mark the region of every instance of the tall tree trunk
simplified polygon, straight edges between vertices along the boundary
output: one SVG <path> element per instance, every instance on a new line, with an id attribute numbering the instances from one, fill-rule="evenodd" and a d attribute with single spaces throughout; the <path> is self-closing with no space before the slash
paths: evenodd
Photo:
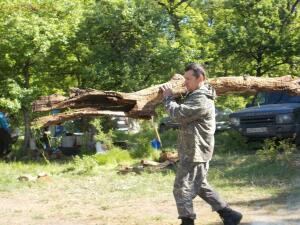
<path id="1" fill-rule="evenodd" d="M 31 127 L 30 122 L 30 113 L 28 109 L 27 108 L 23 108 L 22 110 L 24 122 L 25 131 L 24 134 L 24 140 L 22 148 L 22 152 L 25 152 L 27 149 L 29 145 L 31 135 L 30 134 Z"/>
<path id="2" fill-rule="evenodd" d="M 30 135 L 31 126 L 30 117 L 30 113 L 29 108 L 25 105 L 23 105 L 21 111 L 22 109 L 24 125 L 25 130 L 24 135 L 24 140 L 22 148 L 22 152 L 24 152 L 26 151 L 29 144 L 31 133 Z M 24 82 L 24 87 L 27 89 L 29 89 L 30 85 L 30 75 L 29 71 L 30 65 L 30 59 L 27 59 L 25 63 L 24 64 L 23 70 Z"/>
<path id="3" fill-rule="evenodd" d="M 256 71 L 256 75 L 257 77 L 261 77 L 262 75 L 262 67 L 263 55 L 263 51 L 260 47 L 257 52 L 257 56 L 256 60 L 257 64 Z"/>

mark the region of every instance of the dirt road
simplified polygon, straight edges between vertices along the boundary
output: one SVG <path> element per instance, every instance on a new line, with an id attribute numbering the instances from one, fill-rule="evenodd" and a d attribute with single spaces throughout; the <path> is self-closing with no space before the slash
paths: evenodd
<path id="1" fill-rule="evenodd" d="M 24 188 L 13 191 L 5 192 L 0 192 L 0 225 L 7 225 L 118 225 L 175 225 L 180 224 L 177 218 L 177 214 L 172 194 L 170 190 L 152 193 L 148 192 L 144 195 L 142 191 L 138 194 L 129 190 L 126 186 L 109 186 L 99 177 L 91 177 L 82 179 L 78 178 L 72 180 L 68 179 L 58 178 L 43 184 L 24 184 Z M 244 213 L 243 225 L 300 225 L 300 197 L 295 195 L 284 194 L 274 197 L 267 194 L 260 194 L 254 193 L 248 192 L 237 195 L 229 191 L 222 191 L 222 195 L 227 199 L 232 199 L 233 195 L 238 196 L 232 201 L 228 201 L 233 207 Z M 197 225 L 209 224 L 213 225 L 222 224 L 217 214 L 211 211 L 210 207 L 198 198 L 195 201 L 195 208 L 198 218 L 196 222 Z"/>

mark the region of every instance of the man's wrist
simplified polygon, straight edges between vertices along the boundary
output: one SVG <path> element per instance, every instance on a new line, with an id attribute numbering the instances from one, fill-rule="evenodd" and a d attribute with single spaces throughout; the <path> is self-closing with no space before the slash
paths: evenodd
<path id="1" fill-rule="evenodd" d="M 164 99 L 165 101 L 169 101 L 174 99 L 175 98 L 171 95 L 167 95 L 169 96 L 165 96 Z"/>
<path id="2" fill-rule="evenodd" d="M 165 107 L 169 107 L 168 106 L 170 103 L 171 102 L 175 99 L 174 98 L 173 96 L 166 96 L 165 98 L 164 96 L 164 101 L 163 102 Z"/>

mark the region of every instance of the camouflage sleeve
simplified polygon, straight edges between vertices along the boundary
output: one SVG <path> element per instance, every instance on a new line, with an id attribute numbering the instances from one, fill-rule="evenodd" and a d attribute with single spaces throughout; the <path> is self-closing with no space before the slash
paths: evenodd
<path id="1" fill-rule="evenodd" d="M 169 98 L 171 97 L 165 99 L 164 105 L 170 117 L 174 120 L 181 123 L 188 123 L 195 120 L 200 119 L 198 118 L 207 114 L 210 107 L 209 106 L 208 101 L 206 96 L 202 94 L 197 94 L 190 96 L 183 104 L 179 104 L 174 101 L 173 98 Z"/>

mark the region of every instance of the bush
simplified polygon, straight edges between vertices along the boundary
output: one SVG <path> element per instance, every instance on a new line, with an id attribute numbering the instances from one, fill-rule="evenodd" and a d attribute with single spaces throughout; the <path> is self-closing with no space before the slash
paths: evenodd
<path id="1" fill-rule="evenodd" d="M 128 151 L 115 147 L 112 148 L 112 149 L 108 151 L 104 154 L 98 154 L 94 156 L 94 157 L 96 161 L 99 165 L 114 164 L 118 164 L 122 162 L 131 162 L 132 160 L 132 159 Z"/>
<path id="2" fill-rule="evenodd" d="M 97 134 L 95 136 L 95 141 L 98 141 L 102 143 L 109 149 L 111 149 L 113 146 L 113 134 L 112 130 L 109 130 L 109 131 L 105 133 L 103 130 L 101 123 L 101 119 L 98 118 L 91 121 L 90 124 L 94 126 L 97 131 Z"/>
<path id="3" fill-rule="evenodd" d="M 218 97 L 216 102 L 216 106 L 224 110 L 226 109 L 230 109 L 234 111 L 245 108 L 246 104 L 249 102 L 251 102 L 251 98 L 253 98 L 253 96 L 244 96 L 233 94 L 229 94 L 227 95 L 223 95 Z"/>
<path id="4" fill-rule="evenodd" d="M 141 131 L 138 133 L 134 134 L 122 132 L 115 132 L 114 135 L 115 133 L 113 140 L 116 141 L 121 141 L 128 142 L 130 146 L 129 152 L 130 152 L 131 157 L 136 158 L 152 157 L 155 153 L 154 154 L 155 150 L 151 147 L 151 140 L 152 140 L 157 137 L 156 136 L 153 126 L 150 121 L 143 121 L 141 125 Z"/>
<path id="5" fill-rule="evenodd" d="M 76 156 L 71 164 L 67 168 L 62 171 L 64 173 L 70 173 L 73 175 L 90 175 L 95 173 L 95 171 L 94 169 L 98 166 L 97 162 L 93 156 L 83 156 L 82 158 L 78 156 Z"/>
<path id="6" fill-rule="evenodd" d="M 150 152 L 150 156 L 148 158 L 155 161 L 159 161 L 160 159 L 161 151 L 157 150 L 153 150 Z"/>
<path id="7" fill-rule="evenodd" d="M 135 142 L 136 142 L 134 147 L 135 148 L 131 149 L 131 156 L 134 158 L 138 158 L 149 157 L 152 153 L 153 150 L 150 143 L 151 139 L 146 137 L 147 136 L 142 135 L 141 136 L 137 136 Z"/>
<path id="8" fill-rule="evenodd" d="M 21 138 L 19 137 L 15 144 L 10 145 L 11 151 L 11 158 L 14 158 L 18 160 L 22 158 L 22 157 L 26 155 L 26 152 L 22 151 L 20 150 L 22 150 L 22 146 L 24 141 L 23 138 Z"/>
<path id="9" fill-rule="evenodd" d="M 244 137 L 238 132 L 234 130 L 226 130 L 228 131 L 219 132 L 215 134 L 215 151 L 219 153 L 238 152 L 244 152 L 248 150 L 249 150 L 249 146 L 247 145 L 247 141 L 245 137 Z"/>
<path id="10" fill-rule="evenodd" d="M 295 143 L 294 145 L 290 139 L 279 140 L 275 138 L 271 138 L 273 139 L 266 139 L 261 149 L 258 150 L 256 154 L 259 160 L 274 162 L 277 161 L 290 161 L 292 153 L 295 152 L 296 148 Z"/>
<path id="11" fill-rule="evenodd" d="M 132 162 L 133 160 L 130 156 L 129 152 L 121 149 L 119 148 L 113 147 L 112 149 L 108 151 L 104 154 L 99 154 L 88 156 L 84 156 L 80 157 L 78 156 L 74 157 L 74 159 L 67 168 L 62 171 L 64 173 L 69 173 L 73 175 L 91 175 L 97 172 L 96 168 L 100 165 L 106 165 L 110 164 L 115 165 L 124 162 Z"/>
<path id="12" fill-rule="evenodd" d="M 166 148 L 177 148 L 178 138 L 178 130 L 170 129 L 166 131 L 161 134 L 160 136 L 163 146 L 164 150 Z"/>

